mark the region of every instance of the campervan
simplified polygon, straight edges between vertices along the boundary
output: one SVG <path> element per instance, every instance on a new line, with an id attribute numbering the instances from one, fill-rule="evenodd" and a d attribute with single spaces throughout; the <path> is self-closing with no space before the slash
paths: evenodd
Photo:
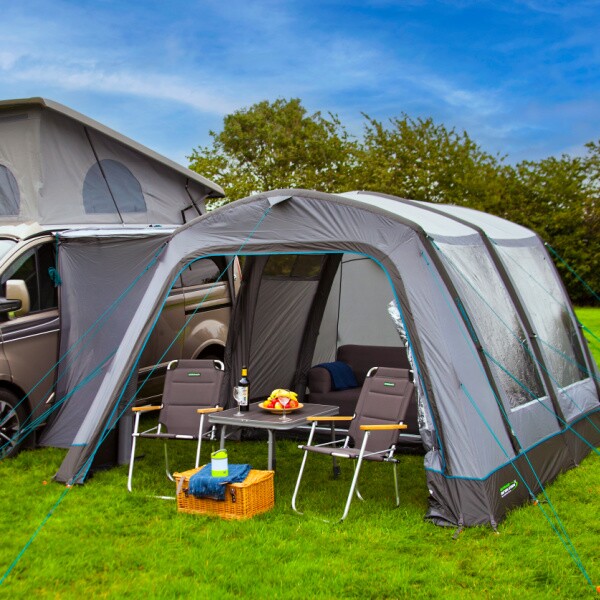
<path id="1" fill-rule="evenodd" d="M 15 452 L 23 426 L 34 423 L 39 433 L 57 398 L 56 366 L 68 350 L 60 346 L 63 333 L 65 299 L 83 297 L 77 281 L 61 278 L 58 256 L 64 234 L 76 236 L 78 231 L 100 231 L 103 239 L 116 240 L 99 248 L 98 259 L 103 261 L 105 254 L 118 265 L 131 259 L 131 253 L 120 255 L 118 240 L 157 246 L 179 226 L 205 212 L 204 199 L 223 197 L 223 190 L 214 183 L 93 120 L 54 102 L 37 97 L 23 100 L 0 101 L 0 447 L 3 454 Z M 200 260 L 182 271 L 172 288 L 153 335 L 140 361 L 140 375 L 155 374 L 140 393 L 146 400 L 161 392 L 161 374 L 168 361 L 179 358 L 222 357 L 237 274 L 222 278 L 223 265 L 208 258 Z M 104 307 L 87 305 L 93 320 Z M 97 285 L 113 286 L 115 281 L 103 281 Z M 95 243 L 88 232 L 85 244 Z M 94 352 L 92 342 L 84 352 Z"/>

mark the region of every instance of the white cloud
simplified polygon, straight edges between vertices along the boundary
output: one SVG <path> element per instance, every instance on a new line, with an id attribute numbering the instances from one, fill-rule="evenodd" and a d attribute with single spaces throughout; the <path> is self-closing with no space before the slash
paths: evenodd
<path id="1" fill-rule="evenodd" d="M 38 61 L 36 66 L 20 66 L 16 60 L 6 66 L 1 62 L 6 77 L 18 82 L 34 82 L 40 85 L 51 85 L 71 91 L 75 90 L 108 93 L 118 95 L 125 95 L 174 101 L 191 107 L 202 112 L 223 115 L 235 109 L 236 104 L 228 98 L 216 94 L 210 83 L 204 81 L 189 83 L 180 77 L 149 72 L 143 73 L 118 70 L 109 72 L 104 68 L 97 65 L 83 63 L 60 66 L 52 64 L 41 65 Z"/>
<path id="2" fill-rule="evenodd" d="M 19 59 L 21 55 L 17 53 L 7 52 L 0 52 L 0 70 L 8 70 L 12 69 Z"/>

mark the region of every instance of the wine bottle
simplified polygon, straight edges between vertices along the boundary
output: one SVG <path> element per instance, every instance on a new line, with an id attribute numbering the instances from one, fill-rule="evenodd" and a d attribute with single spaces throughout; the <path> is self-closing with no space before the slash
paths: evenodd
<path id="1" fill-rule="evenodd" d="M 241 377 L 238 383 L 238 396 L 239 410 L 243 412 L 249 411 L 249 386 L 248 371 L 246 366 L 242 367 Z"/>

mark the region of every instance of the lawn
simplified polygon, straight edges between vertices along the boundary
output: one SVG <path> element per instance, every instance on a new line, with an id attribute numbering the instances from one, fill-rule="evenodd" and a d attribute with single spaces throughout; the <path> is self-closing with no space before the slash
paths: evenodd
<path id="1" fill-rule="evenodd" d="M 36 532 L 35 537 L 0 588 L 0 598 L 146 597 L 291 598 L 575 598 L 598 597 L 549 525 L 539 506 L 527 505 L 510 512 L 495 534 L 489 527 L 469 528 L 453 539 L 454 530 L 437 527 L 422 520 L 428 504 L 422 455 L 403 455 L 400 467 L 401 508 L 394 508 L 392 474 L 388 465 L 366 464 L 361 489 L 365 502 L 356 501 L 343 525 L 322 522 L 341 514 L 344 494 L 352 470 L 346 466 L 340 480 L 332 481 L 329 461 L 319 456 L 310 464 L 299 503 L 306 513 L 302 517 L 291 511 L 290 502 L 301 456 L 293 440 L 280 440 L 277 447 L 276 502 L 274 510 L 244 522 L 233 522 L 176 512 L 175 503 L 156 499 L 151 494 L 174 494 L 174 485 L 167 481 L 162 470 L 161 445 L 141 439 L 133 493 L 126 492 L 126 467 L 97 472 L 85 485 L 68 489 L 51 481 L 63 457 L 63 450 L 49 449 L 22 452 L 17 458 L 0 462 L 0 522 L 4 536 L 0 548 L 0 578 Z M 599 520 L 600 457 L 593 452 L 579 467 L 564 474 L 548 487 L 548 494 L 594 585 L 600 585 Z M 266 468 L 266 444 L 261 440 L 228 443 L 231 462 L 249 462 L 256 468 Z M 184 470 L 193 466 L 194 446 L 181 442 L 172 447 L 173 467 Z M 577 311 L 583 323 L 600 338 L 600 310 Z M 598 341 L 591 344 L 598 361 Z M 212 448 L 205 444 L 205 458 Z"/>
<path id="2" fill-rule="evenodd" d="M 579 308 L 575 310 L 577 315 L 584 328 L 584 334 L 588 340 L 590 349 L 596 360 L 596 364 L 600 365 L 600 309 L 596 308 Z"/>

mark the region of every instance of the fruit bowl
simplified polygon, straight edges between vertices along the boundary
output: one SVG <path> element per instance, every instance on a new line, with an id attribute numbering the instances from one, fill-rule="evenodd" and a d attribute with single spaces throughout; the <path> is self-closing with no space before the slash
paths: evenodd
<path id="1" fill-rule="evenodd" d="M 300 409 L 304 406 L 301 402 L 294 408 L 288 406 L 286 409 L 278 408 L 268 408 L 264 406 L 264 402 L 259 403 L 259 407 L 274 414 L 289 413 Z"/>

